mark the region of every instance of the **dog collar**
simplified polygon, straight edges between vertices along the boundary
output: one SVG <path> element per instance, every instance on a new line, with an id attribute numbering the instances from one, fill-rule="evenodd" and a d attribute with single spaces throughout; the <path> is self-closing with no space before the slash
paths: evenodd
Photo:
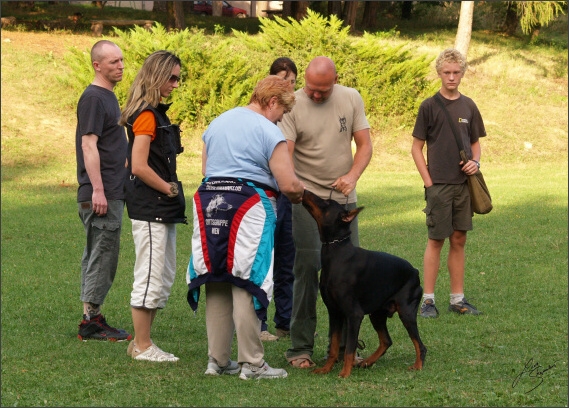
<path id="1" fill-rule="evenodd" d="M 334 240 L 330 242 L 324 242 L 323 245 L 328 245 L 341 242 L 344 241 L 350 237 L 350 235 L 347 235 L 346 237 L 339 239 Z"/>

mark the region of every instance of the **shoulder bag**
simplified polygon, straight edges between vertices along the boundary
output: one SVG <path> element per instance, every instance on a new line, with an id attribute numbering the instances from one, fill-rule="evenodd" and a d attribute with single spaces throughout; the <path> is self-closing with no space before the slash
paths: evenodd
<path id="1" fill-rule="evenodd" d="M 479 169 L 474 175 L 467 175 L 467 179 L 471 200 L 471 206 L 474 213 L 481 214 L 488 214 L 493 208 L 490 194 L 485 182 L 484 177 Z M 461 140 L 455 125 L 450 115 L 438 93 L 433 96 L 434 98 L 443 110 L 450 125 L 458 146 L 461 159 L 465 163 L 469 160 L 466 154 Z"/>

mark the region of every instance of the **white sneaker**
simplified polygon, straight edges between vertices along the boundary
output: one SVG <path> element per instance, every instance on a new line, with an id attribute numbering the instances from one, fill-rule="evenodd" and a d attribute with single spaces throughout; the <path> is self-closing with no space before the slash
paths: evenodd
<path id="1" fill-rule="evenodd" d="M 154 343 L 147 349 L 141 352 L 135 345 L 132 351 L 132 355 L 133 359 L 138 360 L 150 361 L 155 362 L 178 362 L 179 358 L 170 353 L 165 352 L 158 347 Z"/>
<path id="2" fill-rule="evenodd" d="M 133 342 L 135 341 L 130 341 L 127 350 L 127 355 L 133 357 L 133 351 L 136 346 L 137 345 Z M 170 355 L 171 357 L 175 357 L 173 354 L 165 352 L 165 353 Z M 152 345 L 154 345 L 154 342 L 151 340 Z"/>
<path id="3" fill-rule="evenodd" d="M 240 365 L 237 362 L 230 360 L 226 366 L 220 367 L 214 359 L 210 357 L 208 363 L 207 368 L 204 374 L 207 375 L 213 375 L 215 376 L 225 374 L 231 375 L 239 373 L 241 369 Z"/>
<path id="4" fill-rule="evenodd" d="M 277 378 L 286 378 L 288 374 L 284 369 L 272 368 L 265 362 L 262 367 L 257 367 L 252 365 L 248 363 L 243 363 L 241 369 L 241 373 L 238 378 L 245 380 L 252 379 Z"/>
<path id="5" fill-rule="evenodd" d="M 274 335 L 267 331 L 261 331 L 260 333 L 260 337 L 261 341 L 278 341 L 279 339 L 279 337 Z"/>

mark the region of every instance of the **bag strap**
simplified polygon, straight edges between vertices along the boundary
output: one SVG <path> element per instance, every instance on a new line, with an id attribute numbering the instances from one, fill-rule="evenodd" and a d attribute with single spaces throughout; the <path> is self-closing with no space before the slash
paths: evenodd
<path id="1" fill-rule="evenodd" d="M 450 114 L 446 108 L 446 107 L 438 92 L 434 96 L 434 98 L 444 112 L 448 121 L 450 125 L 457 144 L 459 149 L 459 153 L 463 161 L 468 161 L 465 150 L 464 151 L 464 146 L 460 137 L 458 131 L 454 122 L 450 116 Z"/>

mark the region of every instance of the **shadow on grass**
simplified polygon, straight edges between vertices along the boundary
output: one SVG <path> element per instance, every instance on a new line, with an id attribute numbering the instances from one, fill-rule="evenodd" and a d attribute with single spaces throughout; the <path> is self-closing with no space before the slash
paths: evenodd
<path id="1" fill-rule="evenodd" d="M 178 272 L 167 308 L 158 317 L 153 337 L 158 344 L 182 358 L 176 366 L 161 367 L 133 363 L 125 354 L 127 344 L 80 343 L 75 337 L 79 316 L 79 262 L 84 242 L 82 227 L 76 212 L 75 189 L 52 186 L 29 187 L 8 183 L 2 205 L 2 394 L 5 405 L 54 405 L 175 406 L 250 405 L 283 405 L 281 396 L 293 387 L 301 393 L 311 393 L 313 405 L 438 405 L 475 406 L 526 405 L 561 405 L 567 390 L 565 371 L 567 348 L 567 207 L 560 192 L 554 198 L 546 192 L 519 199 L 513 204 L 503 204 L 497 194 L 494 212 L 474 219 L 475 229 L 469 236 L 467 248 L 467 296 L 486 314 L 474 319 L 447 313 L 448 277 L 442 266 L 436 293 L 442 303 L 440 319 L 419 321 L 421 336 L 429 350 L 424 371 L 410 374 L 406 369 L 414 355 L 412 345 L 397 317 L 387 323 L 395 344 L 375 366 L 368 370 L 355 370 L 348 381 L 337 380 L 338 365 L 329 376 L 315 376 L 306 371 L 290 369 L 286 382 L 246 384 L 230 378 L 207 382 L 203 375 L 207 354 L 203 300 L 194 318 L 185 300 L 186 290 L 184 274 L 190 252 L 191 225 L 178 228 Z M 363 248 L 384 250 L 408 259 L 420 270 L 427 232 L 424 224 L 422 188 L 412 187 L 403 180 L 399 187 L 382 185 L 377 190 L 368 186 L 359 193 L 359 202 L 367 208 L 359 217 Z M 134 256 L 129 220 L 125 218 L 119 272 L 103 308 L 113 323 L 130 330 L 129 304 Z M 526 377 L 514 391 L 510 384 L 530 357 L 543 364 L 559 364 L 533 394 L 523 394 L 532 381 Z M 319 299 L 315 357 L 319 364 L 326 351 L 327 320 L 325 308 Z M 289 343 L 265 344 L 266 360 L 275 367 L 285 366 L 283 353 Z M 360 333 L 368 348 L 362 352 L 366 357 L 377 345 L 377 337 L 366 317 Z M 92 384 L 92 367 L 102 366 L 112 375 L 100 384 Z M 307 398 L 286 398 L 287 405 L 306 406 Z M 147 382 L 140 383 L 140 377 L 152 382 L 152 397 L 145 393 Z M 220 386 L 224 388 L 223 401 L 213 397 Z M 190 382 L 206 392 L 187 390 Z M 536 349 L 529 338 L 538 340 L 540 348 Z M 171 389 L 184 389 L 185 393 L 171 393 Z M 247 400 L 243 399 L 243 387 L 247 387 Z M 329 386 L 338 391 L 330 394 Z"/>

